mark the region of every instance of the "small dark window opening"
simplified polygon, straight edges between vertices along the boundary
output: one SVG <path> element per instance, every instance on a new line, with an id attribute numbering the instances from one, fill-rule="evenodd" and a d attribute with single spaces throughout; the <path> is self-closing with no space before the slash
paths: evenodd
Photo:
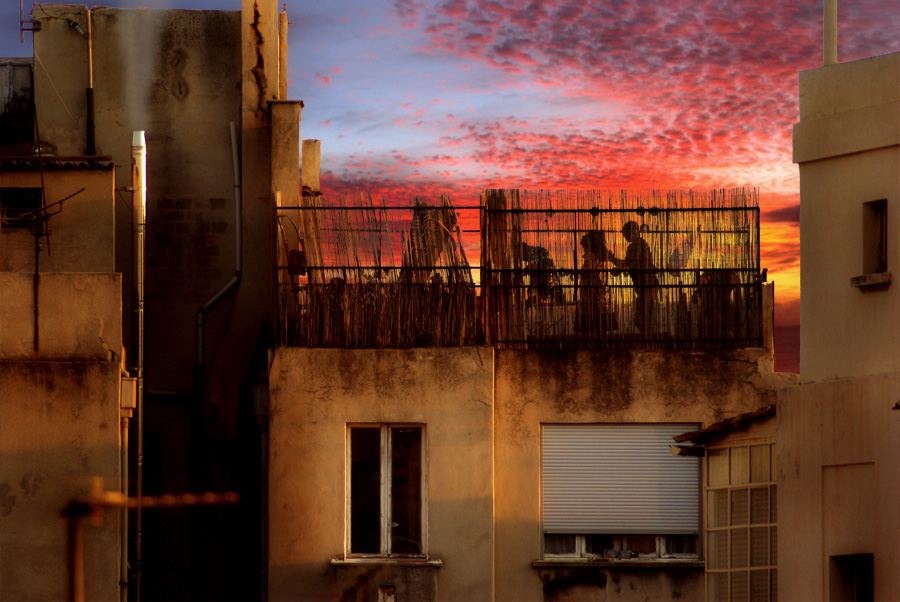
<path id="1" fill-rule="evenodd" d="M 829 573 L 830 587 L 830 599 L 835 602 L 861 602 L 874 600 L 874 558 L 872 554 L 853 554 L 854 555 L 831 556 L 830 561 Z"/>
<path id="2" fill-rule="evenodd" d="M 37 226 L 39 211 L 42 205 L 42 196 L 40 188 L 21 188 L 5 187 L 0 189 L 0 228 L 33 228 Z"/>
<path id="3" fill-rule="evenodd" d="M 887 271 L 888 267 L 887 256 L 887 200 L 881 200 L 864 203 L 863 228 L 863 266 L 864 274 L 882 273 Z"/>

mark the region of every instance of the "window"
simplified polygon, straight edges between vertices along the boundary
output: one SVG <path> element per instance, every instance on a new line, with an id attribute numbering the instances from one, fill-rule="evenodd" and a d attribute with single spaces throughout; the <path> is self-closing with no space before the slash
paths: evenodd
<path id="1" fill-rule="evenodd" d="M 348 552 L 355 556 L 423 556 L 425 552 L 423 529 L 424 522 L 423 455 L 424 427 L 414 425 L 377 425 L 353 425 L 348 428 L 349 465 L 348 486 Z"/>
<path id="2" fill-rule="evenodd" d="M 42 199 L 41 188 L 30 188 L 4 187 L 0 190 L 0 228 L 32 228 L 38 225 L 38 212 L 42 205 Z"/>
<path id="3" fill-rule="evenodd" d="M 698 427 L 693 424 L 596 424 L 592 425 L 544 425 L 542 433 L 542 516 L 544 557 L 603 557 L 617 559 L 696 558 L 699 527 L 700 459 L 672 456 L 669 447 L 674 436 Z"/>
<path id="4" fill-rule="evenodd" d="M 864 203 L 863 228 L 863 274 L 883 273 L 887 271 L 887 200 L 881 200 Z"/>
<path id="5" fill-rule="evenodd" d="M 776 489 L 772 467 L 772 444 L 758 445 L 713 449 L 707 451 L 707 590 L 709 601 L 753 600 L 777 600 L 777 570 Z"/>

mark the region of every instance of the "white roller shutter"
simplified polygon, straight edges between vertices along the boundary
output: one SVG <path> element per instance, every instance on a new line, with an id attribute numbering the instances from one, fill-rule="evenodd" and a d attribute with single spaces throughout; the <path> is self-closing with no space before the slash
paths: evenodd
<path id="1" fill-rule="evenodd" d="M 697 533 L 699 529 L 699 458 L 678 457 L 669 453 L 673 436 L 697 429 L 698 424 L 592 424 L 588 425 L 544 425 L 542 431 L 542 456 L 543 528 L 546 533 L 677 534 Z"/>

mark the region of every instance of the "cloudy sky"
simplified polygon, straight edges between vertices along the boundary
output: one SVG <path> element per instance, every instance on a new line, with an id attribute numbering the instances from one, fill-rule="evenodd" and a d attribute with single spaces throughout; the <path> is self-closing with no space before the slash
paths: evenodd
<path id="1" fill-rule="evenodd" d="M 763 221 L 762 263 L 776 283 L 779 323 L 799 323 L 799 187 L 797 169 L 791 162 L 791 129 L 797 118 L 797 71 L 821 65 L 822 0 L 539 0 L 509 3 L 495 0 L 335 0 L 325 3 L 288 0 L 290 81 L 289 97 L 305 101 L 301 137 L 321 139 L 324 193 L 366 189 L 376 197 L 447 192 L 456 204 L 474 204 L 482 188 L 717 188 L 754 185 L 760 189 Z M 900 50 L 900 3 L 895 0 L 839 2 L 839 59 L 843 61 Z M 30 55 L 30 37 L 19 46 L 17 6 L 7 0 L 0 12 L 0 56 Z M 239 0 L 111 0 L 105 5 L 159 8 L 239 9 Z"/>

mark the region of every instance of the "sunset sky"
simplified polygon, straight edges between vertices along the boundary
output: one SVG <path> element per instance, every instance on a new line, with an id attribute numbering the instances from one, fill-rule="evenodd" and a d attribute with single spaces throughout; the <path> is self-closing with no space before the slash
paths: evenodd
<path id="1" fill-rule="evenodd" d="M 314 2 L 289 1 L 289 98 L 305 100 L 300 136 L 322 140 L 322 184 L 325 194 L 362 189 L 380 197 L 449 193 L 455 204 L 475 204 L 483 188 L 688 188 L 759 187 L 762 210 L 762 264 L 776 283 L 776 320 L 783 324 L 799 323 L 799 187 L 797 167 L 791 162 L 791 127 L 797 120 L 797 72 L 821 65 L 822 0 L 601 0 L 555 0 L 514 3 L 491 0 L 381 0 Z M 895 0 L 839 1 L 839 61 L 900 51 L 900 3 Z M 0 13 L 0 56 L 30 56 L 30 36 L 19 45 L 17 5 L 5 1 Z M 239 0 L 111 0 L 106 6 L 239 10 Z"/>

